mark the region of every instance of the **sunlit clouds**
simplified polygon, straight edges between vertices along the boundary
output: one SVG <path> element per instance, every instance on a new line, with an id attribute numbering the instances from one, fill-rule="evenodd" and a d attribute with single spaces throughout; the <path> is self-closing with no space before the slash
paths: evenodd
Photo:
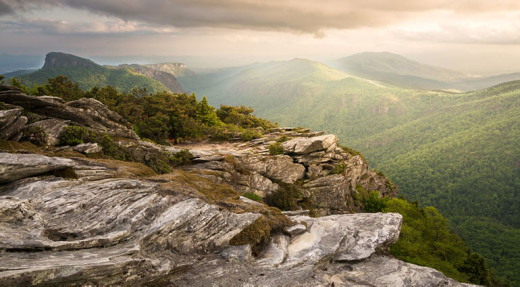
<path id="1" fill-rule="evenodd" d="M 463 69 L 485 70 L 493 64 L 488 61 L 481 63 L 481 69 L 471 57 L 482 59 L 482 55 L 495 52 L 511 57 L 506 63 L 497 63 L 496 70 L 512 70 L 520 62 L 520 56 L 516 49 L 520 42 L 520 0 L 460 0 L 456 1 L 440 0 L 347 0 L 166 0 L 143 1 L 139 0 L 0 0 L 0 38 L 9 40 L 0 42 L 0 52 L 42 54 L 52 50 L 57 50 L 88 55 L 182 55 L 207 57 L 213 56 L 230 65 L 273 59 L 308 57 L 320 59 L 330 59 L 364 51 L 389 51 L 407 55 L 420 59 L 428 59 L 428 55 L 435 55 L 435 63 L 456 67 L 462 65 Z"/>

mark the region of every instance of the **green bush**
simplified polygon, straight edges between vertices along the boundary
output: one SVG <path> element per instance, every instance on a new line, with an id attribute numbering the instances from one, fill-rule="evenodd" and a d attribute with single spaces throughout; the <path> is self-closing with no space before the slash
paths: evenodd
<path id="1" fill-rule="evenodd" d="M 192 158 L 194 157 L 193 154 L 190 153 L 189 150 L 185 149 L 178 152 L 174 153 L 169 156 L 169 161 L 172 165 L 177 166 L 186 164 L 190 163 Z"/>
<path id="2" fill-rule="evenodd" d="M 284 149 L 282 144 L 278 142 L 276 142 L 271 144 L 270 144 L 268 148 L 269 150 L 269 154 L 272 155 L 279 155 L 284 153 Z"/>
<path id="3" fill-rule="evenodd" d="M 381 212 L 387 207 L 387 204 L 388 198 L 382 197 L 381 196 L 378 191 L 373 191 L 368 194 L 368 197 L 364 199 L 363 206 L 363 210 L 370 213 Z"/>
<path id="4" fill-rule="evenodd" d="M 23 134 L 21 141 L 28 141 L 38 146 L 41 146 L 46 145 L 48 139 L 48 135 L 42 127 L 33 125 L 28 127 L 24 129 Z"/>
<path id="5" fill-rule="evenodd" d="M 112 158 L 117 160 L 130 161 L 134 160 L 134 159 L 128 150 L 117 143 L 113 141 L 111 137 L 105 134 L 101 135 L 97 134 L 93 134 L 93 138 L 90 140 L 97 143 L 103 148 L 102 152 L 106 155 Z"/>
<path id="6" fill-rule="evenodd" d="M 268 195 L 263 199 L 268 205 L 276 207 L 282 210 L 296 210 L 300 209 L 300 205 L 298 203 L 303 199 L 303 195 L 296 184 L 288 184 L 280 182 L 277 184 L 280 186 L 279 190 Z"/>
<path id="7" fill-rule="evenodd" d="M 249 141 L 262 137 L 262 133 L 256 130 L 249 129 L 245 129 L 240 135 L 241 139 L 245 141 Z"/>
<path id="8" fill-rule="evenodd" d="M 67 145 L 74 146 L 83 143 L 88 142 L 91 137 L 89 130 L 84 127 L 78 126 L 69 126 L 65 128 L 65 129 L 58 137 L 59 141 L 59 145 Z"/>

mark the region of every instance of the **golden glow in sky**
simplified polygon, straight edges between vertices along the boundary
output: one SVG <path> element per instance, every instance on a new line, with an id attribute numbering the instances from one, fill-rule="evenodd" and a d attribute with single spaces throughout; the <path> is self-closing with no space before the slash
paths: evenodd
<path id="1" fill-rule="evenodd" d="M 366 51 L 387 51 L 401 54 L 420 61 L 468 72 L 500 72 L 517 71 L 520 63 L 520 1 L 514 0 L 420 0 L 320 0 L 151 0 L 0 0 L 0 53 L 21 54 L 44 54 L 50 51 L 61 51 L 85 56 L 134 55 L 187 56 L 205 58 L 209 64 L 232 66 L 258 61 L 279 60 L 302 57 L 320 60 L 328 60 Z"/>

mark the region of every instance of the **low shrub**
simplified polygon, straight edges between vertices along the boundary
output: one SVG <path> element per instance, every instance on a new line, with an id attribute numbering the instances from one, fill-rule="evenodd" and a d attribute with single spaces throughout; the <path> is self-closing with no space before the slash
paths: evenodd
<path id="1" fill-rule="evenodd" d="M 279 155 L 284 153 L 284 149 L 282 144 L 278 142 L 276 142 L 274 143 L 269 145 L 268 150 L 269 148 L 269 154 L 272 155 Z"/>
<path id="2" fill-rule="evenodd" d="M 373 213 L 380 212 L 384 211 L 382 210 L 387 207 L 387 203 L 389 199 L 381 196 L 380 195 L 378 191 L 373 191 L 368 194 L 368 197 L 364 199 L 364 204 L 363 210 L 366 212 Z"/>
<path id="3" fill-rule="evenodd" d="M 281 183 L 278 183 L 280 187 L 279 190 L 268 195 L 263 199 L 268 205 L 276 207 L 282 210 L 296 210 L 300 209 L 299 201 L 303 200 L 303 195 L 296 184 L 288 184 L 279 182 Z"/>
<path id="4" fill-rule="evenodd" d="M 262 137 L 262 133 L 257 130 L 247 129 L 240 134 L 241 139 L 244 141 L 249 141 Z"/>
<path id="5" fill-rule="evenodd" d="M 58 137 L 59 141 L 59 145 L 63 145 L 61 146 L 67 145 L 74 146 L 83 143 L 87 142 L 91 139 L 91 135 L 88 129 L 84 127 L 78 126 L 69 126 L 64 129 L 64 130 Z"/>
<path id="6" fill-rule="evenodd" d="M 169 156 L 169 161 L 172 165 L 177 166 L 187 164 L 191 162 L 191 160 L 194 156 L 186 149 L 185 149 L 178 152 L 174 153 Z"/>

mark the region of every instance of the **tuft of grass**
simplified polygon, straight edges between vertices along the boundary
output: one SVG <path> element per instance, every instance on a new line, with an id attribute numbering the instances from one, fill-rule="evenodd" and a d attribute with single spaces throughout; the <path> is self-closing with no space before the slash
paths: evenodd
<path id="1" fill-rule="evenodd" d="M 271 226 L 269 222 L 265 216 L 261 215 L 257 220 L 248 226 L 230 240 L 230 245 L 239 245 L 248 244 L 252 246 L 254 251 L 258 251 L 259 248 L 267 244 L 269 240 L 271 233 Z"/>
<path id="2" fill-rule="evenodd" d="M 260 196 L 252 192 L 246 192 L 241 195 L 249 199 L 259 202 L 263 202 L 263 198 Z"/>
<path id="3" fill-rule="evenodd" d="M 277 155 L 284 154 L 284 149 L 281 143 L 277 142 L 274 143 L 269 145 L 268 150 L 269 148 L 269 154 L 272 155 Z"/>
<path id="4" fill-rule="evenodd" d="M 347 166 L 344 162 L 342 162 L 334 166 L 330 173 L 333 174 L 341 174 L 346 170 Z"/>
<path id="5" fill-rule="evenodd" d="M 282 143 L 289 140 L 289 137 L 285 136 L 287 135 L 283 135 L 277 139 L 278 144 L 279 143 Z"/>

